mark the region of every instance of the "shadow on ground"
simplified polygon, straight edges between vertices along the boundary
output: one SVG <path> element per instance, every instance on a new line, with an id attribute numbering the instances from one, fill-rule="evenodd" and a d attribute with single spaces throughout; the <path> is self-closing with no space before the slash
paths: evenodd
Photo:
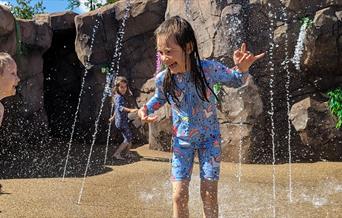
<path id="1" fill-rule="evenodd" d="M 54 139 L 49 141 L 48 143 L 35 144 L 35 145 L 24 144 L 8 146 L 2 146 L 0 162 L 0 179 L 36 178 L 52 178 L 63 177 L 63 176 L 68 148 L 68 144 L 67 142 Z M 132 163 L 140 160 L 140 156 L 135 152 L 133 152 L 133 157 L 125 160 L 116 160 L 111 157 L 116 147 L 113 145 L 109 145 L 106 164 L 104 164 L 105 156 L 105 145 L 94 145 L 89 164 L 87 176 L 92 176 L 109 172 L 113 170 L 107 165 L 123 165 Z M 90 150 L 91 144 L 84 144 L 76 143 L 71 146 L 65 177 L 83 177 L 85 172 Z"/>

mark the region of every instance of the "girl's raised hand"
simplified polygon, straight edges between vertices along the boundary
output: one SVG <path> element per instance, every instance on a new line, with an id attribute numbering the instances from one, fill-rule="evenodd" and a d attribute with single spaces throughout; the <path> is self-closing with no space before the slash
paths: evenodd
<path id="1" fill-rule="evenodd" d="M 260 53 L 262 54 L 255 55 L 248 51 L 247 52 L 247 47 L 245 43 L 243 43 L 240 49 L 236 50 L 234 53 L 233 58 L 234 62 L 237 67 L 239 71 L 243 72 L 247 72 L 252 64 L 256 61 L 264 57 L 265 53 Z"/>
<path id="2" fill-rule="evenodd" d="M 143 107 L 138 110 L 138 115 L 141 119 L 143 121 L 148 123 L 155 122 L 157 120 L 158 116 L 155 115 L 151 116 L 152 115 L 148 116 L 147 112 L 147 108 L 145 107 Z"/>

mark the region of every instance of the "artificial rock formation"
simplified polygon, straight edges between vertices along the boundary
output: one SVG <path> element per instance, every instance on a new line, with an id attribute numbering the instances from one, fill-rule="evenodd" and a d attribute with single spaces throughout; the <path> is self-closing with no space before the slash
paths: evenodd
<path id="1" fill-rule="evenodd" d="M 337 161 L 341 160 L 342 146 L 341 148 L 342 140 L 342 131 L 337 129 L 335 126 L 336 124 L 336 119 L 331 113 L 328 108 L 327 102 L 319 102 L 309 97 L 299 102 L 298 102 L 292 106 L 290 114 L 290 118 L 304 145 L 306 145 L 308 149 L 302 152 L 307 152 L 309 156 L 313 155 L 320 159 L 327 159 Z"/>
<path id="2" fill-rule="evenodd" d="M 146 80 L 152 77 L 155 72 L 155 61 L 156 53 L 153 32 L 164 19 L 164 14 L 166 7 L 166 1 L 150 0 L 138 0 L 132 2 L 130 6 L 127 19 L 124 28 L 124 32 L 122 40 L 118 39 L 121 23 L 127 12 L 127 1 L 121 1 L 90 12 L 75 17 L 76 34 L 75 49 L 78 57 L 81 62 L 88 70 L 88 76 L 86 86 L 86 91 L 84 94 L 80 109 L 80 121 L 83 126 L 87 126 L 87 133 L 92 128 L 94 119 L 99 111 L 106 75 L 100 72 L 102 68 L 113 68 L 115 73 L 119 75 L 124 76 L 129 80 L 129 85 L 134 94 L 134 98 L 129 100 L 132 107 L 137 105 L 135 98 L 140 94 L 140 90 Z M 110 111 L 109 102 L 106 100 L 101 120 L 103 132 L 105 132 L 108 117 Z M 135 127 L 134 129 L 134 135 L 140 135 L 144 131 L 136 117 L 133 122 Z M 96 30 L 93 47 L 90 50 L 93 29 L 97 21 L 100 22 Z M 119 52 L 115 53 L 116 48 L 119 48 Z"/>
<path id="3" fill-rule="evenodd" d="M 237 89 L 225 87 L 219 117 L 223 138 L 223 159 L 229 161 L 241 161 L 247 163 L 270 163 L 272 159 L 272 130 L 274 134 L 276 163 L 286 162 L 288 155 L 288 114 L 293 105 L 309 97 L 319 105 L 327 101 L 326 92 L 337 87 L 341 87 L 341 2 L 337 0 L 307 0 L 303 1 L 289 0 L 243 0 L 227 1 L 215 0 L 211 1 L 193 0 L 189 1 L 167 0 L 133 0 L 131 5 L 123 36 L 120 60 L 113 58 L 119 29 L 126 12 L 126 0 L 80 15 L 69 12 L 46 15 L 40 15 L 29 21 L 15 20 L 7 8 L 0 7 L 0 51 L 6 51 L 15 56 L 19 66 L 20 83 L 17 96 L 8 99 L 11 110 L 15 112 L 6 118 L 1 134 L 12 139 L 17 138 L 9 131 L 22 128 L 27 129 L 26 133 L 33 135 L 32 126 L 41 126 L 44 132 L 52 130 L 51 134 L 62 132 L 61 137 L 67 138 L 76 107 L 82 76 L 87 72 L 78 120 L 80 125 L 76 131 L 80 137 L 91 137 L 95 120 L 100 108 L 106 76 L 101 69 L 112 67 L 118 69 L 118 74 L 128 77 L 133 96 L 128 97 L 131 106 L 141 106 L 153 95 L 156 52 L 153 32 L 164 19 L 174 15 L 184 16 L 191 24 L 196 32 L 201 58 L 217 59 L 228 66 L 233 66 L 232 53 L 242 42 L 246 42 L 249 50 L 254 53 L 267 52 L 266 56 L 251 67 L 250 73 L 254 77 L 247 86 Z M 168 150 L 170 138 L 168 110 L 161 109 L 158 113 L 164 118 L 152 125 L 148 134 L 146 125 L 142 124 L 134 114 L 130 115 L 135 133 L 143 141 L 150 138 L 151 149 Z M 320 160 L 319 159 L 335 160 L 342 155 L 338 149 L 335 155 L 330 152 L 320 155 L 324 151 L 317 149 L 310 149 L 303 137 L 303 131 L 298 129 L 295 116 L 290 122 L 292 152 L 294 161 Z M 299 72 L 292 62 L 304 16 L 313 22 L 306 30 Z M 106 97 L 100 123 L 99 142 L 104 141 L 110 109 L 110 99 Z M 305 128 L 306 139 L 313 142 L 315 128 Z M 91 37 L 96 21 L 100 21 L 91 51 Z M 338 139 L 329 141 L 331 148 L 337 148 L 340 143 Z M 332 122 L 331 117 L 322 115 L 323 123 Z M 307 110 L 305 104 L 299 104 L 298 111 Z M 316 141 L 327 145 L 326 139 Z M 328 134 L 336 134 L 331 127 Z M 18 130 L 14 133 L 26 136 Z M 302 153 L 313 153 L 306 156 Z"/>
<path id="4" fill-rule="evenodd" d="M 42 55 L 51 46 L 52 33 L 51 29 L 46 23 L 30 20 L 14 19 L 13 15 L 4 7 L 0 5 L 1 14 L 2 18 L 0 22 L 6 34 L 2 35 L 1 51 L 9 52 L 15 59 L 18 67 L 18 75 L 21 79 L 16 96 L 8 98 L 5 103 L 7 110 L 11 111 L 7 117 L 4 127 L 1 131 L 1 139 L 3 144 L 36 141 L 41 141 L 42 136 L 47 135 L 48 131 L 47 127 L 48 123 L 44 107 L 43 83 L 44 79 L 43 72 L 43 60 Z M 16 141 L 15 139 L 18 135 L 22 136 Z"/>
<path id="5" fill-rule="evenodd" d="M 14 55 L 16 50 L 16 33 L 15 28 L 16 28 L 14 16 L 13 16 L 10 11 L 8 7 L 0 6 L 0 21 L 1 19 L 0 26 L 0 50 L 9 53 L 10 55 Z"/>

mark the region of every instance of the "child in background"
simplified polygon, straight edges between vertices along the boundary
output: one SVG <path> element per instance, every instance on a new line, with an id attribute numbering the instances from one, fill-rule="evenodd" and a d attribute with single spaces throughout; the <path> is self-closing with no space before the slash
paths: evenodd
<path id="1" fill-rule="evenodd" d="M 232 70 L 215 61 L 201 60 L 199 54 L 194 32 L 190 24 L 183 18 L 176 16 L 163 22 L 155 32 L 157 47 L 162 62 L 168 67 L 156 76 L 156 87 L 155 94 L 138 113 L 142 120 L 148 122 L 153 122 L 158 118 L 153 113 L 167 102 L 171 105 L 173 126 L 172 130 L 173 136 L 172 173 L 171 177 L 173 189 L 173 217 L 189 217 L 188 203 L 189 195 L 189 188 L 195 152 L 197 152 L 199 157 L 201 182 L 200 189 L 203 206 L 204 217 L 218 217 L 218 206 L 217 193 L 221 155 L 221 139 L 218 119 L 217 118 L 215 101 L 217 97 L 213 91 L 213 85 L 219 82 L 232 87 L 238 87 L 244 84 L 248 75 L 249 67 L 257 60 L 262 58 L 264 54 L 255 56 L 246 50 L 246 44 L 242 45 L 241 49 L 234 52 L 233 60 L 236 65 Z"/>
<path id="2" fill-rule="evenodd" d="M 0 100 L 1 100 L 6 97 L 12 96 L 16 94 L 16 87 L 18 84 L 20 80 L 18 76 L 17 75 L 17 66 L 15 62 L 9 54 L 2 52 L 0 52 Z M 4 112 L 4 107 L 0 101 L 0 128 L 2 123 Z M 2 186 L 0 183 L 0 194 Z"/>
<path id="3" fill-rule="evenodd" d="M 135 112 L 139 109 L 132 109 L 127 107 L 128 102 L 127 101 L 125 97 L 126 92 L 128 91 L 131 93 L 128 88 L 128 82 L 126 78 L 121 76 L 117 77 L 114 86 L 112 90 L 113 95 L 114 95 L 113 99 L 114 103 L 114 114 L 109 120 L 111 123 L 114 119 L 115 121 L 115 125 L 122 135 L 124 139 L 124 140 L 120 145 L 113 155 L 113 157 L 120 160 L 124 160 L 125 159 L 121 156 L 121 152 L 125 150 L 126 148 L 128 156 L 131 156 L 130 151 L 132 140 L 132 134 L 129 128 L 128 119 L 128 113 Z"/>

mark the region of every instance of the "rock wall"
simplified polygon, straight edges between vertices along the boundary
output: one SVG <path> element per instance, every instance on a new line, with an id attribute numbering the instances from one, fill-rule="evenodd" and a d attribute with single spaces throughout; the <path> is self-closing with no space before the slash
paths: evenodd
<path id="1" fill-rule="evenodd" d="M 288 157 L 288 113 L 293 104 L 309 96 L 320 102 L 327 102 L 326 92 L 337 87 L 342 87 L 341 76 L 341 11 L 342 3 L 334 0 L 317 1 L 265 0 L 208 1 L 192 0 L 188 6 L 183 1 L 169 0 L 166 16 L 180 15 L 186 18 L 192 25 L 195 30 L 202 57 L 220 60 L 228 66 L 232 66 L 232 53 L 242 42 L 246 42 L 249 49 L 256 54 L 266 50 L 266 57 L 251 68 L 251 73 L 256 86 L 248 97 L 239 101 L 235 94 L 238 90 L 230 89 L 225 89 L 227 98 L 223 101 L 226 112 L 220 114 L 221 128 L 224 140 L 222 145 L 223 149 L 223 160 L 238 161 L 239 155 L 238 150 L 242 150 L 242 162 L 270 163 L 272 159 L 272 126 L 270 113 L 271 109 L 271 96 L 273 100 L 274 140 L 276 151 L 276 162 L 286 162 Z M 291 131 L 292 157 L 294 161 L 311 161 L 320 159 L 319 151 L 306 146 L 302 139 L 291 123 Z M 291 60 L 294 54 L 301 26 L 305 16 L 313 22 L 307 29 L 303 47 L 303 53 L 300 63 L 300 71 L 297 70 Z M 239 109 L 254 119 L 247 121 L 243 119 L 247 115 L 237 116 L 235 120 L 228 115 L 238 113 Z M 254 97 L 254 110 L 247 110 L 243 107 Z M 330 141 L 332 147 L 336 147 L 341 140 Z M 335 161 L 336 155 L 332 152 L 329 156 Z M 331 127 L 323 131 L 331 131 L 335 127 Z M 342 157 L 341 152 L 337 156 Z M 244 121 L 240 124 L 239 119 Z"/>
<path id="2" fill-rule="evenodd" d="M 21 81 L 18 87 L 18 91 L 16 96 L 10 97 L 5 100 L 6 115 L 4 124 L 0 131 L 0 139 L 2 145 L 12 145 L 37 141 L 41 141 L 48 133 L 48 123 L 44 105 L 43 82 L 44 78 L 43 73 L 43 60 L 42 55 L 51 46 L 52 33 L 51 29 L 46 23 L 33 20 L 27 20 L 15 19 L 6 7 L 0 6 L 0 15 L 3 18 L 0 20 L 1 32 L 1 46 L 0 50 L 7 52 L 13 56 L 18 66 L 18 75 Z"/>
<path id="3" fill-rule="evenodd" d="M 102 67 L 111 67 L 118 69 L 118 74 L 126 77 L 129 81 L 129 85 L 134 95 L 129 99 L 131 107 L 135 107 L 141 103 L 135 101 L 141 92 L 141 88 L 147 79 L 151 78 L 155 72 L 155 61 L 156 53 L 153 32 L 164 19 L 164 13 L 166 9 L 166 1 L 150 0 L 136 0 L 130 5 L 129 16 L 126 22 L 122 41 L 122 45 L 118 44 L 118 32 L 127 7 L 126 1 L 120 1 L 116 3 L 96 10 L 91 12 L 76 16 L 75 23 L 77 33 L 75 43 L 75 49 L 80 60 L 85 66 L 89 66 L 86 86 L 80 110 L 80 122 L 82 126 L 87 126 L 89 130 L 95 125 L 93 121 L 97 115 L 100 107 L 100 99 L 102 98 L 106 76 L 100 72 Z M 133 130 L 137 140 L 136 142 L 140 144 L 147 142 L 147 137 L 143 126 L 135 117 L 133 124 Z M 110 109 L 110 104 L 106 100 L 101 121 L 101 128 L 99 140 L 102 138 L 101 133 L 106 134 L 107 125 Z M 94 47 L 90 49 L 92 31 L 97 19 L 101 22 L 94 38 Z M 121 46 L 119 66 L 116 65 L 117 61 L 114 57 L 117 44 Z M 92 131 L 87 130 L 83 134 L 92 134 Z"/>

